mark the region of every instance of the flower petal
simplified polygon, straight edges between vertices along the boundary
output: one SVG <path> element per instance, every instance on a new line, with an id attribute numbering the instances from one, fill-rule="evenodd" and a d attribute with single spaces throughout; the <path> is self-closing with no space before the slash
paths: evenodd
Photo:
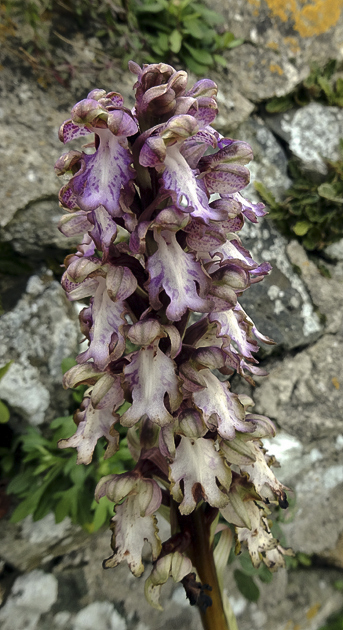
<path id="1" fill-rule="evenodd" d="M 60 198 L 62 205 L 72 209 L 76 205 L 83 210 L 89 211 L 94 210 L 100 205 L 104 206 L 113 217 L 122 216 L 122 212 L 119 202 L 122 187 L 126 185 L 134 176 L 134 172 L 130 165 L 132 161 L 132 157 L 129 151 L 123 144 L 123 137 L 116 137 L 107 129 L 95 129 L 100 141 L 98 148 L 94 154 L 90 155 L 83 154 L 81 160 L 81 168 L 61 191 Z"/>
<path id="2" fill-rule="evenodd" d="M 120 438 L 119 434 L 113 427 L 117 421 L 112 413 L 113 407 L 118 408 L 124 399 L 123 394 L 120 400 L 117 399 L 116 404 L 106 408 L 100 409 L 94 409 L 89 398 L 84 399 L 80 409 L 75 416 L 78 423 L 77 431 L 73 436 L 67 439 L 60 440 L 58 444 L 59 448 L 65 448 L 72 447 L 77 448 L 78 453 L 77 464 L 88 464 L 92 461 L 92 457 L 97 441 L 102 437 L 106 437 L 108 444 L 105 454 L 105 458 L 111 457 L 119 448 L 119 442 Z"/>
<path id="3" fill-rule="evenodd" d="M 185 252 L 183 250 L 177 241 L 174 232 L 164 231 L 160 234 L 156 229 L 154 238 L 158 244 L 158 250 L 148 259 L 147 266 L 149 273 L 149 280 L 146 285 L 152 307 L 158 310 L 162 305 L 159 299 L 159 294 L 163 288 L 170 299 L 170 303 L 166 310 L 167 317 L 173 321 L 179 321 L 188 308 L 198 312 L 207 312 L 211 307 L 211 303 L 202 297 L 206 292 L 210 281 L 202 269 L 200 263 L 195 261 L 193 255 Z M 197 286 L 199 286 L 199 296 Z"/>
<path id="4" fill-rule="evenodd" d="M 221 382 L 209 369 L 205 369 L 200 371 L 206 383 L 206 388 L 192 393 L 195 406 L 202 411 L 205 422 L 210 429 L 217 427 L 219 435 L 225 439 L 234 440 L 236 430 L 243 432 L 253 432 L 254 426 L 250 423 L 245 421 L 245 413 L 244 408 L 236 394 L 231 393 L 227 382 Z"/>
<path id="5" fill-rule="evenodd" d="M 226 493 L 219 489 L 217 481 L 223 485 L 226 490 L 231 486 L 231 471 L 225 464 L 220 454 L 215 450 L 213 440 L 201 438 L 196 439 L 181 437 L 180 443 L 176 450 L 175 459 L 170 467 L 171 494 L 176 501 L 181 502 L 179 509 L 182 514 L 189 514 L 195 509 L 198 502 L 203 499 L 214 507 L 224 507 L 228 502 L 228 497 Z M 179 485 L 183 480 L 183 492 Z"/>
<path id="6" fill-rule="evenodd" d="M 111 361 L 121 357 L 125 349 L 125 339 L 123 331 L 123 327 L 126 323 L 124 315 L 127 309 L 125 302 L 121 301 L 113 302 L 110 297 L 106 288 L 106 283 L 105 279 L 97 276 L 96 280 L 98 284 L 91 307 L 93 324 L 90 330 L 90 344 L 88 349 L 77 357 L 77 361 L 80 363 L 93 359 L 97 367 L 102 371 Z"/>
<path id="7" fill-rule="evenodd" d="M 114 554 L 104 562 L 104 568 L 115 568 L 121 561 L 126 560 L 134 576 L 139 577 L 144 571 L 144 566 L 142 560 L 142 549 L 146 540 L 151 546 L 153 560 L 156 560 L 161 550 L 161 541 L 157 534 L 158 530 L 157 526 L 156 517 L 152 515 L 141 516 L 141 510 L 139 502 L 139 495 L 135 494 L 129 495 L 121 505 L 117 505 L 115 509 L 115 515 L 112 519 L 112 527 L 113 531 L 112 546 L 114 550 Z"/>
<path id="8" fill-rule="evenodd" d="M 125 381 L 129 384 L 132 391 L 132 406 L 121 416 L 121 425 L 131 427 L 146 414 L 151 421 L 163 426 L 172 422 L 173 418 L 165 406 L 165 396 L 168 395 L 171 412 L 177 409 L 181 401 L 182 397 L 179 391 L 179 382 L 175 372 L 175 365 L 173 360 L 169 358 L 158 348 L 151 347 L 143 348 L 133 354 L 130 364 L 124 368 Z"/>
<path id="9" fill-rule="evenodd" d="M 176 551 L 157 560 L 150 575 L 145 582 L 145 596 L 149 604 L 158 610 L 163 610 L 163 609 L 159 602 L 161 589 L 162 585 L 166 583 L 169 577 L 173 577 L 174 582 L 180 582 L 192 569 L 192 561 L 179 552 Z"/>

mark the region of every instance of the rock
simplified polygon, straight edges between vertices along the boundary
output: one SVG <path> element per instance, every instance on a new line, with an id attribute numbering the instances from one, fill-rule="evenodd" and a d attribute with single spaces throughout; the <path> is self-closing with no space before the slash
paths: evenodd
<path id="1" fill-rule="evenodd" d="M 47 574 L 40 570 L 35 570 L 29 574 L 18 577 L 14 583 L 10 596 L 0 613 L 0 620 L 2 623 L 2 630 L 36 630 L 41 615 L 49 611 L 57 599 L 57 579 L 51 574 Z"/>
<path id="2" fill-rule="evenodd" d="M 313 443 L 317 440 L 330 436 L 332 440 L 338 433 L 343 433 L 343 402 L 341 393 L 343 361 L 343 340 L 337 336 L 331 335 L 324 335 L 321 339 L 307 349 L 297 353 L 294 357 L 287 357 L 281 362 L 267 367 L 269 374 L 268 378 L 260 380 L 254 395 L 257 411 L 276 420 L 277 424 L 285 431 L 297 437 L 304 443 Z"/>
<path id="3" fill-rule="evenodd" d="M 297 267 L 305 284 L 315 306 L 324 318 L 324 326 L 327 333 L 335 333 L 342 332 L 343 320 L 343 262 L 341 261 L 334 265 L 326 263 L 326 268 L 331 277 L 323 276 L 313 262 L 309 260 L 305 251 L 297 241 L 292 241 L 287 247 L 287 253 L 291 263 Z"/>
<path id="4" fill-rule="evenodd" d="M 81 239 L 77 237 L 73 238 L 66 238 L 57 228 L 58 223 L 62 215 L 62 211 L 58 204 L 56 197 L 50 200 L 43 200 L 34 202 L 17 212 L 12 220 L 4 228 L 0 230 L 0 240 L 4 242 L 10 242 L 15 251 L 32 259 L 41 259 L 45 256 L 53 257 L 54 250 L 68 251 L 79 243 Z M 36 238 L 39 233 L 39 239 Z"/>
<path id="5" fill-rule="evenodd" d="M 327 172 L 327 167 L 323 159 L 338 160 L 341 156 L 339 149 L 339 141 L 343 134 L 343 112 L 341 108 L 337 107 L 330 107 L 312 101 L 310 104 L 294 112 L 287 112 L 281 117 L 280 122 L 281 127 L 288 140 L 290 149 L 294 155 L 300 159 L 304 168 L 315 173 L 325 175 Z"/>
<path id="6" fill-rule="evenodd" d="M 69 395 L 61 386 L 62 373 L 61 362 L 66 356 L 76 356 L 79 334 L 76 309 L 66 298 L 60 285 L 47 273 L 30 277 L 25 293 L 13 310 L 3 315 L 0 322 L 0 346 L 1 366 L 12 360 L 11 366 L 1 381 L 1 396 L 19 417 L 33 425 L 38 425 L 45 421 L 50 421 L 59 413 L 65 413 L 68 407 Z"/>
<path id="7" fill-rule="evenodd" d="M 341 239 L 341 240 L 337 242 L 330 245 L 324 249 L 324 252 L 327 257 L 333 261 L 343 261 L 343 239 Z"/>
<path id="8" fill-rule="evenodd" d="M 218 84 L 218 92 L 217 99 L 219 110 L 219 112 L 214 122 L 214 127 L 225 136 L 235 130 L 236 130 L 237 126 L 249 118 L 254 109 L 254 105 L 237 90 L 231 86 L 227 86 L 226 82 L 221 75 L 211 74 L 211 78 Z M 189 86 L 193 83 L 189 80 Z"/>
<path id="9" fill-rule="evenodd" d="M 247 42 L 234 49 L 224 52 L 224 57 L 226 58 L 228 71 L 228 79 L 234 88 L 238 89 L 245 98 L 254 103 L 273 98 L 275 96 L 281 96 L 287 94 L 293 90 L 310 72 L 307 66 L 300 71 L 291 63 L 285 58 L 280 57 L 279 53 L 266 47 L 258 47 L 252 43 Z"/>
<path id="10" fill-rule="evenodd" d="M 79 526 L 73 525 L 68 517 L 56 525 L 54 515 L 50 513 L 38 522 L 33 522 L 31 514 L 18 524 L 13 524 L 3 518 L 1 524 L 0 557 L 9 565 L 19 571 L 29 571 L 38 567 L 56 557 L 73 551 L 83 546 L 90 538 Z"/>
<path id="11" fill-rule="evenodd" d="M 249 630 L 253 628 L 257 630 L 285 630 L 289 628 L 301 628 L 301 630 L 319 630 L 330 615 L 339 611 L 342 604 L 342 596 L 333 586 L 335 580 L 339 579 L 339 571 L 311 569 L 305 570 L 299 570 L 288 574 L 288 580 L 280 579 L 282 572 L 275 574 L 271 583 L 266 585 L 258 581 L 258 585 L 261 594 L 257 603 L 249 603 L 243 614 L 238 617 L 239 630 Z"/>
<path id="12" fill-rule="evenodd" d="M 238 139 L 248 142 L 253 149 L 254 159 L 249 165 L 252 182 L 244 189 L 244 195 L 252 199 L 256 199 L 256 193 L 253 183 L 253 181 L 261 182 L 270 190 L 277 200 L 281 199 L 286 189 L 290 187 L 291 182 L 287 174 L 287 158 L 283 149 L 277 141 L 273 134 L 264 123 L 263 120 L 257 117 L 251 117 L 238 127 L 236 135 Z"/>
<path id="13" fill-rule="evenodd" d="M 17 211 L 25 208 L 35 201 L 56 198 L 60 185 L 53 168 L 54 163 L 63 151 L 62 146 L 58 138 L 58 129 L 61 123 L 68 115 L 67 111 L 57 111 L 61 101 L 52 93 L 48 93 L 39 87 L 38 83 L 25 77 L 5 63 L 0 74 L 0 90 L 6 97 L 2 98 L 0 114 L 0 160 L 3 166 L 1 170 L 0 181 L 3 198 L 6 202 L 1 213 L 0 226 L 4 227 L 14 216 Z"/>
<path id="14" fill-rule="evenodd" d="M 114 608 L 113 604 L 107 601 L 95 601 L 78 612 L 75 618 L 72 626 L 73 630 L 93 630 L 95 627 L 98 630 L 126 630 L 127 626 L 125 619 L 119 615 L 119 614 Z"/>
<path id="15" fill-rule="evenodd" d="M 342 59 L 343 17 L 341 2 L 337 0 L 331 2 L 329 11 L 324 0 L 283 3 L 276 0 L 232 0 L 228 3 L 224 0 L 207 0 L 208 6 L 222 15 L 221 27 L 234 33 L 236 37 L 245 39 L 245 43 L 241 46 L 225 53 L 229 70 L 229 82 L 247 98 L 253 102 L 287 94 L 309 74 L 312 62 L 324 64 L 331 59 Z"/>
<path id="16" fill-rule="evenodd" d="M 270 222 L 265 219 L 257 224 L 246 224 L 242 233 L 242 241 L 244 246 L 251 251 L 254 259 L 260 262 L 269 261 L 272 266 L 272 272 L 260 283 L 252 285 L 247 292 L 241 296 L 240 302 L 260 331 L 273 339 L 277 345 L 273 346 L 263 347 L 263 352 L 268 353 L 282 349 L 290 350 L 311 343 L 320 335 L 322 328 L 319 318 L 315 311 L 309 294 L 302 280 L 293 269 L 286 252 L 287 242 L 285 238 L 279 234 Z"/>
<path id="17" fill-rule="evenodd" d="M 303 281 L 294 270 L 287 254 L 287 241 L 278 232 L 268 218 L 264 218 L 255 225 L 247 221 L 241 233 L 243 245 L 251 252 L 254 259 L 259 262 L 268 261 L 272 266 L 272 272 L 260 283 L 254 284 L 240 297 L 240 302 L 260 330 L 276 342 L 276 346 L 263 347 L 263 352 L 270 353 L 281 348 L 289 350 L 310 343 L 318 337 L 322 329 L 319 318 L 315 312 L 310 296 Z M 290 182 L 287 176 L 287 160 L 283 150 L 263 122 L 259 119 L 251 119 L 238 128 L 238 136 L 251 144 L 254 152 L 254 161 L 248 165 L 251 176 L 251 182 L 243 192 L 244 196 L 254 202 L 260 201 L 253 185 L 253 181 L 260 181 L 269 188 L 277 198 L 281 198 Z"/>

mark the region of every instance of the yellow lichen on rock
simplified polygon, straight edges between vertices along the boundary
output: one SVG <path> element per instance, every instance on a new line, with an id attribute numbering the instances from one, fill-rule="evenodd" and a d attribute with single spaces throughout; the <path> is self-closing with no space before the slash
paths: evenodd
<path id="1" fill-rule="evenodd" d="M 283 21 L 291 20 L 294 24 L 294 29 L 303 37 L 309 37 L 321 34 L 327 31 L 338 22 L 343 6 L 342 0 L 265 0 L 271 12 L 275 17 L 279 17 Z M 256 0 L 247 0 L 254 7 L 258 6 Z"/>
<path id="2" fill-rule="evenodd" d="M 280 76 L 283 75 L 284 71 L 283 70 L 279 65 L 280 64 L 272 63 L 271 63 L 269 67 L 270 71 L 273 73 L 278 73 Z"/>

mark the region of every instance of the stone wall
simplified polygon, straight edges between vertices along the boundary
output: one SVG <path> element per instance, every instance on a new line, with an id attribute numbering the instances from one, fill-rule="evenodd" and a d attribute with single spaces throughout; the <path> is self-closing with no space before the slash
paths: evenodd
<path id="1" fill-rule="evenodd" d="M 341 242 L 326 250 L 326 262 L 331 278 L 324 278 L 298 242 L 287 243 L 267 218 L 257 226 L 246 226 L 243 238 L 257 260 L 270 260 L 274 269 L 268 278 L 248 291 L 243 303 L 263 332 L 276 340 L 276 346 L 262 349 L 262 359 L 271 376 L 258 380 L 255 391 L 237 379 L 233 387 L 253 395 L 257 412 L 271 416 L 279 429 L 276 439 L 265 445 L 282 464 L 277 476 L 290 487 L 294 504 L 281 525 L 288 543 L 297 552 L 307 553 L 313 560 L 310 567 L 276 573 L 271 584 L 258 583 L 262 594 L 257 604 L 249 603 L 241 596 L 231 576 L 236 565 L 229 565 L 225 584 L 241 630 L 260 628 L 267 630 L 318 630 L 330 614 L 342 607 L 342 595 L 333 587 L 343 571 L 343 397 L 343 329 L 343 246 Z M 0 275 L 4 313 L 0 320 L 0 367 L 11 360 L 11 367 L 0 383 L 1 397 L 11 409 L 11 429 L 18 433 L 30 424 L 44 429 L 52 419 L 68 410 L 69 395 L 60 388 L 62 358 L 75 355 L 80 340 L 76 310 L 66 300 L 54 273 L 70 245 L 55 229 L 60 213 L 56 197 L 59 186 L 52 167 L 61 150 L 56 131 L 77 97 L 85 96 L 94 77 L 77 76 L 69 93 L 58 86 L 44 91 L 33 78 L 4 61 L 0 76 L 2 99 L 0 111 L 0 140 L 2 200 L 0 238 L 3 247 L 10 244 L 19 260 L 28 262 L 24 275 Z M 289 92 L 308 73 L 310 61 L 342 56 L 343 25 L 340 2 L 331 1 L 331 10 L 321 19 L 324 2 L 304 3 L 273 1 L 213 0 L 210 6 L 222 12 L 228 26 L 247 41 L 228 55 L 228 75 L 218 75 L 220 112 L 219 130 L 250 142 L 256 156 L 251 168 L 252 179 L 263 181 L 279 199 L 288 186 L 287 157 L 292 152 L 319 176 L 323 171 L 322 155 L 333 157 L 342 128 L 342 109 L 313 104 L 273 120 L 257 117 L 255 107 L 260 100 Z M 144 600 L 143 582 L 132 577 L 125 565 L 105 573 L 100 565 L 109 552 L 110 535 L 107 530 L 91 537 L 66 519 L 56 526 L 52 513 L 35 524 L 29 516 L 17 526 L 9 525 L 7 516 L 0 521 L 0 594 L 3 601 L 0 618 L 3 630 L 89 630 L 118 630 L 199 629 L 198 610 L 190 608 L 181 589 L 170 584 L 164 589 L 164 613 L 151 610 Z M 118 70 L 113 77 L 104 68 L 96 86 L 120 91 L 132 104 L 131 76 Z M 255 191 L 250 184 L 246 194 L 254 199 Z"/>

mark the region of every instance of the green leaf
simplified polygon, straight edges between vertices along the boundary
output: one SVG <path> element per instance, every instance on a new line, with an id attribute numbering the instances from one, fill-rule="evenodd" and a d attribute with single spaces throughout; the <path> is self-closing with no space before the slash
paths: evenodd
<path id="1" fill-rule="evenodd" d="M 279 207 L 272 193 L 266 188 L 262 182 L 254 182 L 254 186 L 257 191 L 260 195 L 265 203 L 271 207 L 273 210 L 273 208 L 277 209 Z"/>
<path id="2" fill-rule="evenodd" d="M 258 571 L 258 576 L 260 580 L 264 583 L 269 583 L 271 582 L 273 578 L 273 573 L 265 566 L 267 565 L 262 564 Z"/>
<path id="3" fill-rule="evenodd" d="M 310 556 L 307 554 L 300 552 L 297 555 L 297 560 L 300 561 L 298 562 L 304 566 L 311 566 L 312 562 L 311 556 Z"/>
<path id="4" fill-rule="evenodd" d="M 266 111 L 269 113 L 280 113 L 288 111 L 293 105 L 293 101 L 291 95 L 286 95 L 288 96 L 278 97 L 272 98 L 266 105 Z"/>
<path id="5" fill-rule="evenodd" d="M 77 364 L 76 360 L 72 357 L 67 357 L 62 360 L 61 365 L 62 373 L 64 374 L 71 368 Z"/>
<path id="6" fill-rule="evenodd" d="M 223 67 L 227 67 L 227 61 L 223 56 L 216 54 L 213 55 L 214 62 Z"/>
<path id="7" fill-rule="evenodd" d="M 0 400 L 0 424 L 2 424 L 7 423 L 10 418 L 10 413 L 8 408 L 4 402 Z"/>
<path id="8" fill-rule="evenodd" d="M 227 46 L 227 48 L 232 49 L 237 47 L 243 44 L 245 40 L 242 38 L 237 38 L 230 42 Z"/>
<path id="9" fill-rule="evenodd" d="M 215 11 L 212 10 L 199 3 L 195 5 L 197 11 L 208 24 L 212 26 L 222 23 L 223 19 L 221 15 Z"/>
<path id="10" fill-rule="evenodd" d="M 4 378 L 3 377 L 7 372 L 9 368 L 13 361 L 10 361 L 2 367 L 0 369 L 0 379 Z"/>
<path id="11" fill-rule="evenodd" d="M 223 48 L 227 48 L 231 43 L 235 41 L 235 37 L 233 33 L 229 31 L 226 31 L 226 32 L 219 36 L 218 36 L 220 39 L 220 46 Z"/>
<path id="12" fill-rule="evenodd" d="M 169 37 L 170 48 L 172 52 L 176 54 L 180 51 L 182 43 L 182 36 L 180 32 L 176 29 L 174 29 L 174 30 Z"/>
<path id="13" fill-rule="evenodd" d="M 213 62 L 213 58 L 211 54 L 207 51 L 200 48 L 195 48 L 189 45 L 188 43 L 184 42 L 184 45 L 187 49 L 195 61 L 200 64 L 206 66 L 211 65 Z"/>
<path id="14" fill-rule="evenodd" d="M 152 3 L 144 3 L 142 6 L 136 5 L 135 10 L 138 13 L 158 13 L 166 9 L 166 4 L 159 2 L 156 2 Z"/>
<path id="15" fill-rule="evenodd" d="M 327 78 L 323 77 L 318 77 L 318 83 L 321 88 L 324 92 L 330 104 L 332 104 L 334 93 L 329 82 Z"/>
<path id="16" fill-rule="evenodd" d="M 186 33 L 190 35 L 196 39 L 198 39 L 202 40 L 204 38 L 205 32 L 209 30 L 208 29 L 204 28 L 203 24 L 197 19 L 186 20 L 184 17 L 183 22 L 185 29 L 185 33 Z"/>
<path id="17" fill-rule="evenodd" d="M 92 525 L 93 525 L 92 530 L 95 532 L 103 525 L 113 516 L 113 512 L 114 504 L 109 501 L 107 497 L 102 497 L 98 503 L 94 500 L 91 507 L 94 511 L 94 515 Z"/>
<path id="18" fill-rule="evenodd" d="M 247 575 L 239 570 L 234 570 L 234 578 L 236 582 L 238 588 L 242 595 L 249 601 L 253 602 L 257 602 L 260 596 L 260 592 L 252 577 Z"/>
<path id="19" fill-rule="evenodd" d="M 183 54 L 182 56 L 185 63 L 188 69 L 193 72 L 197 75 L 204 75 L 207 73 L 208 67 L 203 65 L 198 64 L 192 57 L 186 54 Z"/>
<path id="20" fill-rule="evenodd" d="M 298 221 L 293 228 L 294 233 L 299 236 L 304 236 L 308 231 L 310 229 L 311 225 L 312 224 L 307 221 Z"/>
<path id="21" fill-rule="evenodd" d="M 332 184 L 325 182 L 318 187 L 318 192 L 320 196 L 329 200 L 338 203 L 343 203 L 343 195 L 341 190 L 342 186 L 339 184 Z"/>
<path id="22" fill-rule="evenodd" d="M 249 555 L 247 552 L 243 552 L 239 557 L 239 560 L 243 570 L 245 574 L 252 576 L 253 575 L 257 575 L 259 571 L 259 569 L 255 568 L 252 563 Z"/>

